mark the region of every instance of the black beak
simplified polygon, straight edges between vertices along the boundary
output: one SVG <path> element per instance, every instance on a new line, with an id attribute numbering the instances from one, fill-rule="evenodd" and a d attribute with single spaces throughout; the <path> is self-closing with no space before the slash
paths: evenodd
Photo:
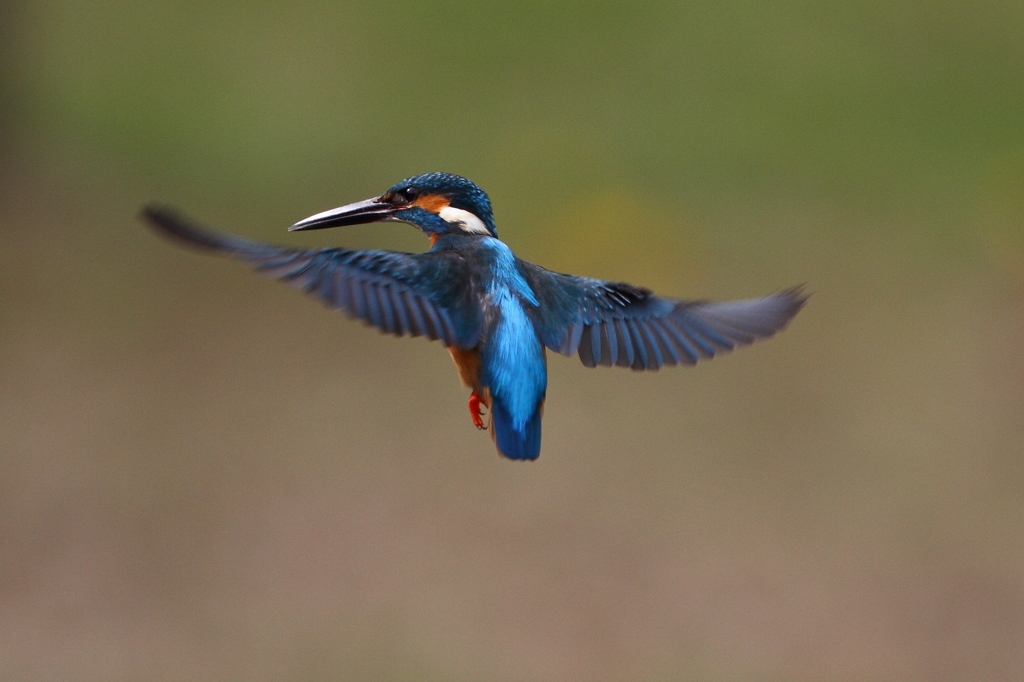
<path id="1" fill-rule="evenodd" d="M 289 228 L 289 231 L 302 231 L 370 223 L 384 220 L 391 216 L 396 209 L 392 204 L 384 203 L 377 197 L 326 211 L 315 215 L 298 222 Z"/>

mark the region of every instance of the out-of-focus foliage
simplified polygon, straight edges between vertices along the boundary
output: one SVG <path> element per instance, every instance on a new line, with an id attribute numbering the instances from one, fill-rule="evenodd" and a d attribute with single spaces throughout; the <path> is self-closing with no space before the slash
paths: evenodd
<path id="1" fill-rule="evenodd" d="M 1024 201 L 1024 5 L 1005 2 L 426 3 L 40 2 L 6 4 L 0 18 L 0 679 L 112 680 L 524 680 L 1013 680 L 1024 676 Z M 438 169 L 467 175 L 491 193 L 501 235 L 521 256 L 557 270 L 630 281 L 672 296 L 748 297 L 807 280 L 816 296 L 788 331 L 768 343 L 697 368 L 649 374 L 596 370 L 553 356 L 542 460 L 526 467 L 501 460 L 470 424 L 451 364 L 437 344 L 382 337 L 233 265 L 182 251 L 157 239 L 133 219 L 141 203 L 158 198 L 224 229 L 279 242 L 420 250 L 426 244 L 411 228 L 390 225 L 287 236 L 283 227 L 312 213 L 378 193 L 402 177 Z"/>

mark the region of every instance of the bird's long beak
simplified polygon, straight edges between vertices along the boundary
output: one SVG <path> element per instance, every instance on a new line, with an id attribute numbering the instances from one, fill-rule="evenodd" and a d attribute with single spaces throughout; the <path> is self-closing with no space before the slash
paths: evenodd
<path id="1" fill-rule="evenodd" d="M 397 208 L 393 205 L 380 201 L 379 197 L 351 204 L 319 213 L 296 223 L 288 231 L 302 231 L 354 225 L 375 222 L 387 219 Z"/>

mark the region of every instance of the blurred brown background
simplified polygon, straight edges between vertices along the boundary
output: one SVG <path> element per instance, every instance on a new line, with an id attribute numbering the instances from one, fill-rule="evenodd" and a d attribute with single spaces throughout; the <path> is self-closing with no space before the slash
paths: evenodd
<path id="1" fill-rule="evenodd" d="M 6 681 L 351 680 L 641 681 L 1024 680 L 1024 4 L 994 1 L 599 3 L 38 2 L 5 4 L 0 20 L 0 678 Z M 631 281 L 677 297 L 744 298 L 805 281 L 816 294 L 788 331 L 769 342 L 695 368 L 648 373 L 583 368 L 577 360 L 551 356 L 543 457 L 532 465 L 503 461 L 470 422 L 452 363 L 438 344 L 382 336 L 238 265 L 181 250 L 149 233 L 134 217 L 142 203 L 157 198 L 221 228 L 280 243 L 423 250 L 426 240 L 406 225 L 288 235 L 284 228 L 309 214 L 376 194 L 403 177 L 436 169 L 465 174 L 491 193 L 502 237 L 523 257 L 560 271 Z"/>

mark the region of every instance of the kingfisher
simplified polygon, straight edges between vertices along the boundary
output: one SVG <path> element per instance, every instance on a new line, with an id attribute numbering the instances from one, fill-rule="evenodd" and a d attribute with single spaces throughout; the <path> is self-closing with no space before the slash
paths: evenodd
<path id="1" fill-rule="evenodd" d="M 155 205 L 144 207 L 142 217 L 161 233 L 189 245 L 244 261 L 263 273 L 289 283 L 387 334 L 426 337 L 446 345 L 463 384 L 471 390 L 468 405 L 474 426 L 486 430 L 484 417 L 489 415 L 490 431 L 499 453 L 512 460 L 535 460 L 540 454 L 542 417 L 547 387 L 546 349 L 568 356 L 577 354 L 585 367 L 614 366 L 653 371 L 665 366 L 690 365 L 776 334 L 795 316 L 807 300 L 801 287 L 793 287 L 759 298 L 721 302 L 661 298 L 648 289 L 628 284 L 557 273 L 516 257 L 498 235 L 488 195 L 473 182 L 454 174 L 434 172 L 399 181 L 380 196 L 318 213 L 290 226 L 289 231 L 304 231 L 377 222 L 402 222 L 417 227 L 429 238 L 430 249 L 421 253 L 336 248 L 304 249 L 268 244 L 202 227 L 169 208 Z"/>

